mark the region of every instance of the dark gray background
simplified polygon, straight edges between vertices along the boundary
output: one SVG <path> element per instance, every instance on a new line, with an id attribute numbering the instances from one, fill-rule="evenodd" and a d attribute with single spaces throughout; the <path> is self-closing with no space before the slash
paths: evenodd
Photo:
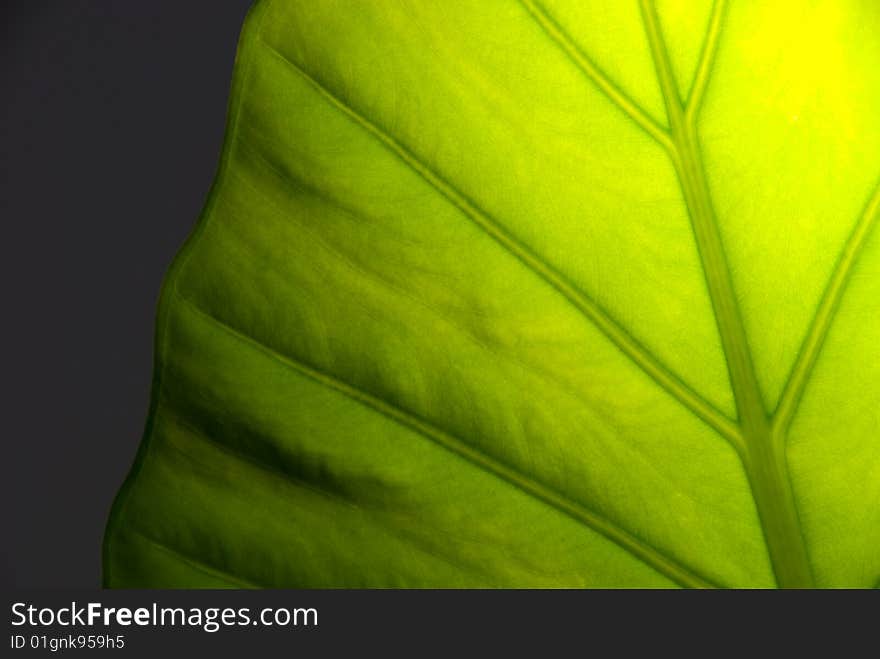
<path id="1" fill-rule="evenodd" d="M 100 584 L 100 554 L 103 529 L 112 499 L 131 465 L 148 409 L 155 308 L 163 274 L 196 220 L 212 181 L 222 141 L 228 91 L 238 34 L 250 0 L 3 0 L 0 4 L 0 196 L 2 379 L 2 542 L 4 587 L 94 587 Z"/>

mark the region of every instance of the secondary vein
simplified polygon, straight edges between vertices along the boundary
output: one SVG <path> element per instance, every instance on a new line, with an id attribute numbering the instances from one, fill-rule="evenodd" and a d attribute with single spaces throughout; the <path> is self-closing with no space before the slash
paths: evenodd
<path id="1" fill-rule="evenodd" d="M 263 589 L 269 587 L 242 578 L 218 567 L 209 564 L 190 553 L 185 552 L 161 541 L 134 526 L 129 526 L 128 531 L 159 551 L 167 554 L 173 558 L 188 565 L 196 570 L 226 582 L 240 589 Z"/>
<path id="2" fill-rule="evenodd" d="M 722 22 L 726 6 L 726 0 L 714 0 L 706 37 L 703 46 L 693 84 L 685 106 L 685 121 L 692 125 L 695 120 L 703 99 L 714 64 L 715 56 L 720 38 Z"/>
<path id="3" fill-rule="evenodd" d="M 713 584 L 632 534 L 568 497 L 442 430 L 425 420 L 401 408 L 290 355 L 284 354 L 244 333 L 201 308 L 195 302 L 176 291 L 181 301 L 196 314 L 239 340 L 315 382 L 353 400 L 441 446 L 478 468 L 503 480 L 595 531 L 681 586 L 695 588 L 711 588 Z"/>
<path id="4" fill-rule="evenodd" d="M 631 360 L 668 393 L 738 449 L 742 447 L 739 429 L 733 422 L 674 374 L 592 300 L 550 265 L 517 239 L 498 222 L 481 209 L 463 193 L 443 178 L 390 134 L 347 104 L 294 62 L 267 43 L 269 51 L 297 73 L 332 105 L 351 119 L 380 142 L 500 245 L 553 288 L 582 314 Z"/>
<path id="5" fill-rule="evenodd" d="M 880 216 L 880 181 L 846 242 L 803 342 L 773 416 L 773 429 L 775 434 L 781 435 L 785 434 L 800 403 L 802 396 L 835 317 L 855 264 Z"/>
<path id="6" fill-rule="evenodd" d="M 668 131 L 627 95 L 580 49 L 557 21 L 534 0 L 520 0 L 523 5 L 541 27 L 582 72 L 590 80 L 620 109 L 634 122 L 669 152 L 673 145 Z"/>

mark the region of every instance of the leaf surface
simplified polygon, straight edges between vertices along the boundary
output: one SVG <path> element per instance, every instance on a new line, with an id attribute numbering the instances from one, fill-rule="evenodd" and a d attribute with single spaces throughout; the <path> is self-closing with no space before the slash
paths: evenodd
<path id="1" fill-rule="evenodd" d="M 467 586 L 668 587 L 875 586 L 880 578 L 880 239 L 880 7 L 864 0 L 745 2 L 550 0 L 307 2 L 261 0 L 251 12 L 240 41 L 224 153 L 203 217 L 166 278 L 159 309 L 153 398 L 144 442 L 111 513 L 105 544 L 105 583 L 125 587 L 434 587 Z"/>

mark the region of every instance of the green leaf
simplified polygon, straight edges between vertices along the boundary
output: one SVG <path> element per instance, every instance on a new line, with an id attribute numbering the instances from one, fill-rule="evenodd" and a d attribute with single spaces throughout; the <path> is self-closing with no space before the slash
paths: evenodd
<path id="1" fill-rule="evenodd" d="M 880 575 L 880 231 L 880 4 L 863 0 L 740 2 L 560 0 L 300 2 L 259 1 L 242 33 L 222 162 L 202 219 L 168 275 L 160 303 L 152 406 L 142 449 L 110 515 L 105 548 L 105 581 L 109 586 L 442 587 L 452 586 L 745 587 L 874 586 Z"/>

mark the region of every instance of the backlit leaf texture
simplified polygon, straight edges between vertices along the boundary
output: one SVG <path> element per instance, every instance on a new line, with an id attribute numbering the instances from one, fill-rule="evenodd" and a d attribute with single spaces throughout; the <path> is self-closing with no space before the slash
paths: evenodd
<path id="1" fill-rule="evenodd" d="M 159 308 L 152 406 L 141 450 L 112 510 L 105 541 L 105 584 L 115 587 L 870 587 L 880 581 L 880 235 L 880 3 L 869 0 L 630 0 L 370 0 L 259 0 L 249 15 L 240 41 L 223 156 L 203 216 L 167 276 Z"/>

